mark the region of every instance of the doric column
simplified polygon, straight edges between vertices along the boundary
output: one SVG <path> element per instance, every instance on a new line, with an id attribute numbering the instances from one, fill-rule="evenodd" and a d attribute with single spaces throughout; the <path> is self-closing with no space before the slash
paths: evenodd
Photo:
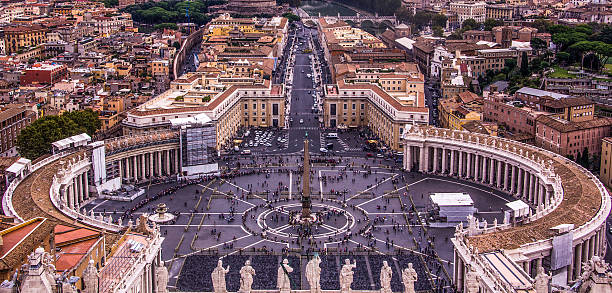
<path id="1" fill-rule="evenodd" d="M 424 152 L 425 147 L 420 146 L 419 149 L 419 171 L 421 172 L 425 172 L 425 150 Z"/>
<path id="2" fill-rule="evenodd" d="M 530 172 L 529 179 L 529 189 L 528 198 L 528 202 L 532 202 L 534 194 L 535 184 L 535 175 L 531 173 Z"/>
<path id="3" fill-rule="evenodd" d="M 479 157 L 481 157 L 477 154 L 474 154 L 474 181 L 478 181 L 478 180 L 480 173 Z"/>
<path id="4" fill-rule="evenodd" d="M 77 175 L 77 176 L 73 178 L 73 180 L 75 183 L 77 191 L 77 197 L 78 203 L 82 203 L 83 201 L 83 190 L 82 186 L 81 175 Z"/>
<path id="5" fill-rule="evenodd" d="M 133 181 L 137 181 L 137 158 L 136 156 L 132 156 L 130 157 L 131 161 L 132 177 Z"/>
<path id="6" fill-rule="evenodd" d="M 170 154 L 170 150 L 168 150 L 163 153 L 165 153 L 166 165 L 166 174 L 169 175 L 172 173 L 171 170 Z"/>
<path id="7" fill-rule="evenodd" d="M 84 182 L 85 190 L 85 194 L 86 198 L 89 198 L 90 196 L 89 188 L 88 183 L 88 172 L 90 171 L 86 171 L 84 174 L 83 178 Z"/>
<path id="8" fill-rule="evenodd" d="M 512 170 L 511 178 L 511 190 L 510 190 L 512 194 L 515 194 L 516 192 L 516 167 L 513 165 L 511 165 Z"/>
<path id="9" fill-rule="evenodd" d="M 437 147 L 433 147 L 433 163 L 432 172 L 436 173 L 437 171 L 438 173 L 438 149 Z M 443 169 L 442 170 L 443 172 Z"/>
<path id="10" fill-rule="evenodd" d="M 507 192 L 509 189 L 509 185 L 510 181 L 508 177 L 509 177 L 510 165 L 509 163 L 505 162 L 504 167 L 504 175 L 503 182 L 504 188 Z"/>
<path id="11" fill-rule="evenodd" d="M 528 190 L 529 184 L 528 186 L 529 180 L 529 172 L 526 171 L 528 170 L 523 170 L 523 184 L 522 193 L 525 198 L 529 197 L 528 196 Z"/>
<path id="12" fill-rule="evenodd" d="M 142 180 L 146 180 L 147 179 L 146 174 L 145 155 L 146 154 L 141 154 L 140 156 L 141 170 L 141 178 Z"/>
<path id="13" fill-rule="evenodd" d="M 541 185 L 540 183 L 540 190 L 538 198 L 537 203 L 538 206 L 544 202 L 545 201 L 546 193 L 546 188 L 543 182 Z"/>
<path id="14" fill-rule="evenodd" d="M 175 149 L 173 158 L 175 166 L 174 172 L 178 174 L 180 172 L 180 168 L 181 158 L 179 149 Z"/>
<path id="15" fill-rule="evenodd" d="M 466 152 L 467 158 L 466 175 L 466 177 L 471 177 L 473 173 L 472 164 L 472 154 L 468 152 Z"/>
<path id="16" fill-rule="evenodd" d="M 147 154 L 147 159 L 149 175 L 149 178 L 151 178 L 155 176 L 154 173 L 154 167 L 153 165 L 154 161 L 153 152 L 151 152 Z"/>
<path id="17" fill-rule="evenodd" d="M 458 152 L 459 156 L 459 162 L 458 167 L 459 165 L 458 173 L 458 177 L 463 177 L 465 173 L 464 172 L 464 161 L 463 163 L 464 157 L 464 151 L 459 150 Z"/>
<path id="18" fill-rule="evenodd" d="M 487 159 L 484 155 L 480 158 L 482 158 L 482 164 L 481 169 L 482 167 L 481 177 L 481 181 L 482 183 L 486 183 L 487 181 Z"/>
<path id="19" fill-rule="evenodd" d="M 493 158 L 489 158 L 489 175 L 488 182 L 490 185 L 494 185 L 495 181 L 494 175 L 495 171 L 495 161 Z"/>
<path id="20" fill-rule="evenodd" d="M 119 172 L 119 177 L 121 181 L 123 178 L 123 168 L 122 170 L 123 166 L 122 161 L 120 158 L 118 161 L 117 159 L 117 164 Z"/>
<path id="21" fill-rule="evenodd" d="M 582 243 L 578 243 L 580 244 L 577 244 L 575 253 L 574 258 L 574 262 L 575 276 L 580 276 L 581 272 L 582 258 Z"/>
<path id="22" fill-rule="evenodd" d="M 124 157 L 125 163 L 125 178 L 129 181 L 131 177 L 130 162 L 129 157 L 125 158 Z"/>
<path id="23" fill-rule="evenodd" d="M 68 192 L 69 203 L 69 207 L 72 209 L 74 209 L 75 204 L 74 195 L 74 187 L 73 182 L 70 182 L 68 187 L 69 193 Z"/>
<path id="24" fill-rule="evenodd" d="M 68 205 L 67 196 L 67 191 L 65 187 L 60 189 L 60 197 L 61 201 L 64 206 Z"/>
<path id="25" fill-rule="evenodd" d="M 455 175 L 456 174 L 455 169 L 455 151 L 451 149 L 450 151 L 451 153 L 450 160 L 451 158 L 450 167 L 450 173 L 451 175 Z"/>
<path id="26" fill-rule="evenodd" d="M 496 186 L 501 189 L 502 187 L 502 167 L 504 163 L 498 160 L 497 163 L 497 182 Z"/>
<path id="27" fill-rule="evenodd" d="M 155 153 L 157 156 L 157 176 L 162 176 L 162 172 L 161 165 L 162 167 L 161 160 L 161 152 L 155 152 Z"/>
<path id="28" fill-rule="evenodd" d="M 442 163 L 441 172 L 442 174 L 446 173 L 447 169 L 448 159 L 448 150 L 443 148 L 441 149 L 442 153 Z"/>
<path id="29" fill-rule="evenodd" d="M 522 195 L 523 183 L 523 179 L 524 171 L 522 168 L 518 167 L 517 168 L 517 188 L 516 186 L 517 193 L 519 197 Z"/>
<path id="30" fill-rule="evenodd" d="M 408 145 L 406 145 L 405 148 L 405 152 L 406 164 L 405 169 L 409 171 L 413 170 L 412 169 L 412 147 Z"/>

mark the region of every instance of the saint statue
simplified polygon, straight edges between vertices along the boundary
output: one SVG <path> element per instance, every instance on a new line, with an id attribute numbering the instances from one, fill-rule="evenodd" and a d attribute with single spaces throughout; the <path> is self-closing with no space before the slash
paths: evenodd
<path id="1" fill-rule="evenodd" d="M 541 265 L 537 270 L 538 272 L 534 281 L 534 285 L 536 292 L 537 293 L 548 293 L 549 291 L 549 281 L 552 277 L 550 275 L 546 274 L 544 269 Z"/>
<path id="2" fill-rule="evenodd" d="M 381 268 L 380 279 L 381 287 L 380 292 L 383 293 L 392 293 L 391 288 L 391 284 L 390 284 L 392 276 L 392 270 L 387 261 L 383 261 L 383 265 Z"/>
<path id="3" fill-rule="evenodd" d="M 251 265 L 249 260 L 246 260 L 245 265 L 241 268 L 240 273 L 240 287 L 239 292 L 242 293 L 250 293 L 253 282 L 253 276 L 255 275 L 255 271 Z"/>
<path id="4" fill-rule="evenodd" d="M 287 259 L 284 259 L 282 263 L 280 265 L 277 272 L 277 287 L 281 293 L 289 293 L 291 290 L 289 275 L 293 270 L 294 269 L 290 267 L 288 263 L 289 263 Z"/>
<path id="5" fill-rule="evenodd" d="M 227 268 L 223 268 L 222 265 L 222 260 L 220 259 L 219 258 L 217 267 L 214 269 L 211 275 L 213 287 L 215 293 L 225 293 L 227 292 L 226 285 L 226 278 L 225 280 L 226 275 L 229 271 L 229 265 Z"/>
<path id="6" fill-rule="evenodd" d="M 471 268 L 470 267 L 469 271 L 466 276 L 466 288 L 465 293 L 478 293 L 480 289 L 478 278 L 478 274 Z"/>
<path id="7" fill-rule="evenodd" d="M 167 288 L 167 284 L 169 279 L 168 270 L 165 266 L 164 262 L 160 260 L 160 264 L 155 268 L 156 280 L 156 293 L 166 293 L 168 292 Z"/>
<path id="8" fill-rule="evenodd" d="M 320 282 L 321 269 L 320 266 L 321 260 L 318 254 L 315 253 L 312 259 L 307 263 L 306 268 L 306 277 L 309 284 L 311 293 L 321 293 Z"/>
<path id="9" fill-rule="evenodd" d="M 407 268 L 404 269 L 402 273 L 402 279 L 405 289 L 404 293 L 415 293 L 415 289 L 414 284 L 417 281 L 418 277 L 412 263 L 409 263 Z"/>
<path id="10" fill-rule="evenodd" d="M 354 273 L 353 270 L 356 266 L 356 260 L 354 260 L 353 264 L 351 264 L 349 259 L 345 259 L 345 263 L 342 268 L 340 274 L 340 283 L 341 291 L 342 293 L 346 293 L 350 292 L 351 288 L 350 288 L 353 281 L 353 277 Z"/>

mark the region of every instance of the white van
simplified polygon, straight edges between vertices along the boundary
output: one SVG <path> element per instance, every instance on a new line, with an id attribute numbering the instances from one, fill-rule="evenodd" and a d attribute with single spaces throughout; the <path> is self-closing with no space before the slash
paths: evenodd
<path id="1" fill-rule="evenodd" d="M 328 133 L 326 136 L 326 138 L 331 139 L 336 139 L 338 138 L 338 134 L 336 133 Z"/>

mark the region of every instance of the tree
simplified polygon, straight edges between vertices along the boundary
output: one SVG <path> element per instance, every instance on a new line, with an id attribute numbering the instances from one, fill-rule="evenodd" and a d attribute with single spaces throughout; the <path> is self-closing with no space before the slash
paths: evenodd
<path id="1" fill-rule="evenodd" d="M 434 26 L 433 29 L 433 36 L 437 37 L 441 37 L 443 36 L 444 30 L 443 31 L 442 27 L 438 26 Z"/>
<path id="2" fill-rule="evenodd" d="M 172 45 L 172 47 L 177 48 L 175 49 L 179 50 L 181 46 L 179 42 L 178 41 L 174 41 Z"/>
<path id="3" fill-rule="evenodd" d="M 505 23 L 501 20 L 493 19 L 494 18 L 489 18 L 485 20 L 484 25 L 484 30 L 487 31 L 491 31 L 494 27 L 499 26 L 503 26 L 504 24 Z"/>
<path id="4" fill-rule="evenodd" d="M 547 49 L 547 42 L 539 38 L 533 38 L 530 42 L 530 44 L 533 50 L 537 51 L 535 52 L 540 52 L 543 50 Z M 537 53 L 536 53 L 536 54 L 540 55 Z"/>
<path id="5" fill-rule="evenodd" d="M 447 21 L 448 19 L 446 15 L 442 14 L 433 14 L 431 21 L 433 26 L 439 26 L 443 28 L 446 27 Z"/>
<path id="6" fill-rule="evenodd" d="M 520 71 L 522 76 L 527 76 L 530 74 L 529 67 L 529 62 L 526 50 L 522 52 L 521 60 L 521 64 Z"/>
<path id="7" fill-rule="evenodd" d="M 288 12 L 289 13 L 283 13 L 285 14 L 281 15 L 289 20 L 289 22 L 299 21 L 302 19 L 299 16 Z"/>
<path id="8" fill-rule="evenodd" d="M 421 28 L 430 24 L 431 18 L 432 17 L 430 13 L 427 13 L 422 11 L 418 11 L 413 17 L 413 23 L 417 25 L 420 29 Z"/>
<path id="9" fill-rule="evenodd" d="M 476 29 L 480 27 L 480 24 L 473 19 L 471 17 L 470 19 L 466 19 L 462 24 L 462 28 L 465 30 L 469 30 Z"/>
<path id="10" fill-rule="evenodd" d="M 32 160 L 51 152 L 51 143 L 64 138 L 82 133 L 94 134 L 96 130 L 100 128 L 101 123 L 98 119 L 98 114 L 89 109 L 88 110 L 78 111 L 67 113 L 57 116 L 45 116 L 35 121 L 21 131 L 17 138 L 17 148 L 20 155 Z"/>
<path id="11" fill-rule="evenodd" d="M 175 23 L 159 23 L 161 24 L 156 24 L 154 27 L 155 30 L 160 30 L 167 29 L 178 30 L 178 25 Z"/>
<path id="12" fill-rule="evenodd" d="M 560 52 L 556 54 L 556 58 L 558 63 L 567 64 L 568 64 L 571 58 L 570 54 L 566 52 Z"/>
<path id="13" fill-rule="evenodd" d="M 531 26 L 537 29 L 538 29 L 538 33 L 545 33 L 549 31 L 549 28 L 551 25 L 550 21 L 545 19 L 535 19 L 531 24 Z"/>

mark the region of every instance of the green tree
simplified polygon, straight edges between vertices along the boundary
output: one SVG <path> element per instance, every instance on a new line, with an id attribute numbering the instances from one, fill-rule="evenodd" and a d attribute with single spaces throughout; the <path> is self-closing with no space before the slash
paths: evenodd
<path id="1" fill-rule="evenodd" d="M 502 20 L 492 19 L 494 18 L 489 18 L 485 20 L 484 25 L 484 30 L 486 31 L 490 31 L 495 27 L 504 25 L 504 23 Z"/>
<path id="2" fill-rule="evenodd" d="M 476 20 L 469 18 L 471 19 L 466 19 L 462 24 L 462 28 L 465 30 L 469 30 L 476 29 L 480 27 L 480 25 Z"/>
<path id="3" fill-rule="evenodd" d="M 292 13 L 286 13 L 282 15 L 284 17 L 288 19 L 289 21 L 290 22 L 299 21 L 302 19 L 299 16 Z"/>
<path id="4" fill-rule="evenodd" d="M 92 136 L 101 125 L 97 113 L 90 110 L 77 111 L 56 116 L 45 116 L 35 121 L 21 131 L 17 138 L 17 147 L 19 154 L 29 159 L 34 159 L 51 152 L 51 143 L 58 140 L 85 132 Z"/>
<path id="5" fill-rule="evenodd" d="M 434 14 L 431 19 L 432 25 L 435 26 L 439 26 L 443 28 L 446 27 L 447 21 L 448 19 L 446 15 L 437 13 L 439 14 Z"/>
<path id="6" fill-rule="evenodd" d="M 544 50 L 547 49 L 547 42 L 539 38 L 533 38 L 530 42 L 530 44 L 533 50 L 535 50 L 538 55 L 540 54 L 538 53 Z"/>
<path id="7" fill-rule="evenodd" d="M 443 36 L 443 32 L 444 32 L 443 28 L 439 26 L 434 26 L 433 29 L 433 36 L 437 37 L 441 37 Z"/>
<path id="8" fill-rule="evenodd" d="M 175 23 L 159 23 L 161 24 L 156 24 L 154 27 L 155 30 L 162 30 L 167 29 L 178 30 L 178 25 Z"/>
<path id="9" fill-rule="evenodd" d="M 530 74 L 529 67 L 529 62 L 526 50 L 522 52 L 521 60 L 521 64 L 520 71 L 522 76 L 527 76 Z"/>

